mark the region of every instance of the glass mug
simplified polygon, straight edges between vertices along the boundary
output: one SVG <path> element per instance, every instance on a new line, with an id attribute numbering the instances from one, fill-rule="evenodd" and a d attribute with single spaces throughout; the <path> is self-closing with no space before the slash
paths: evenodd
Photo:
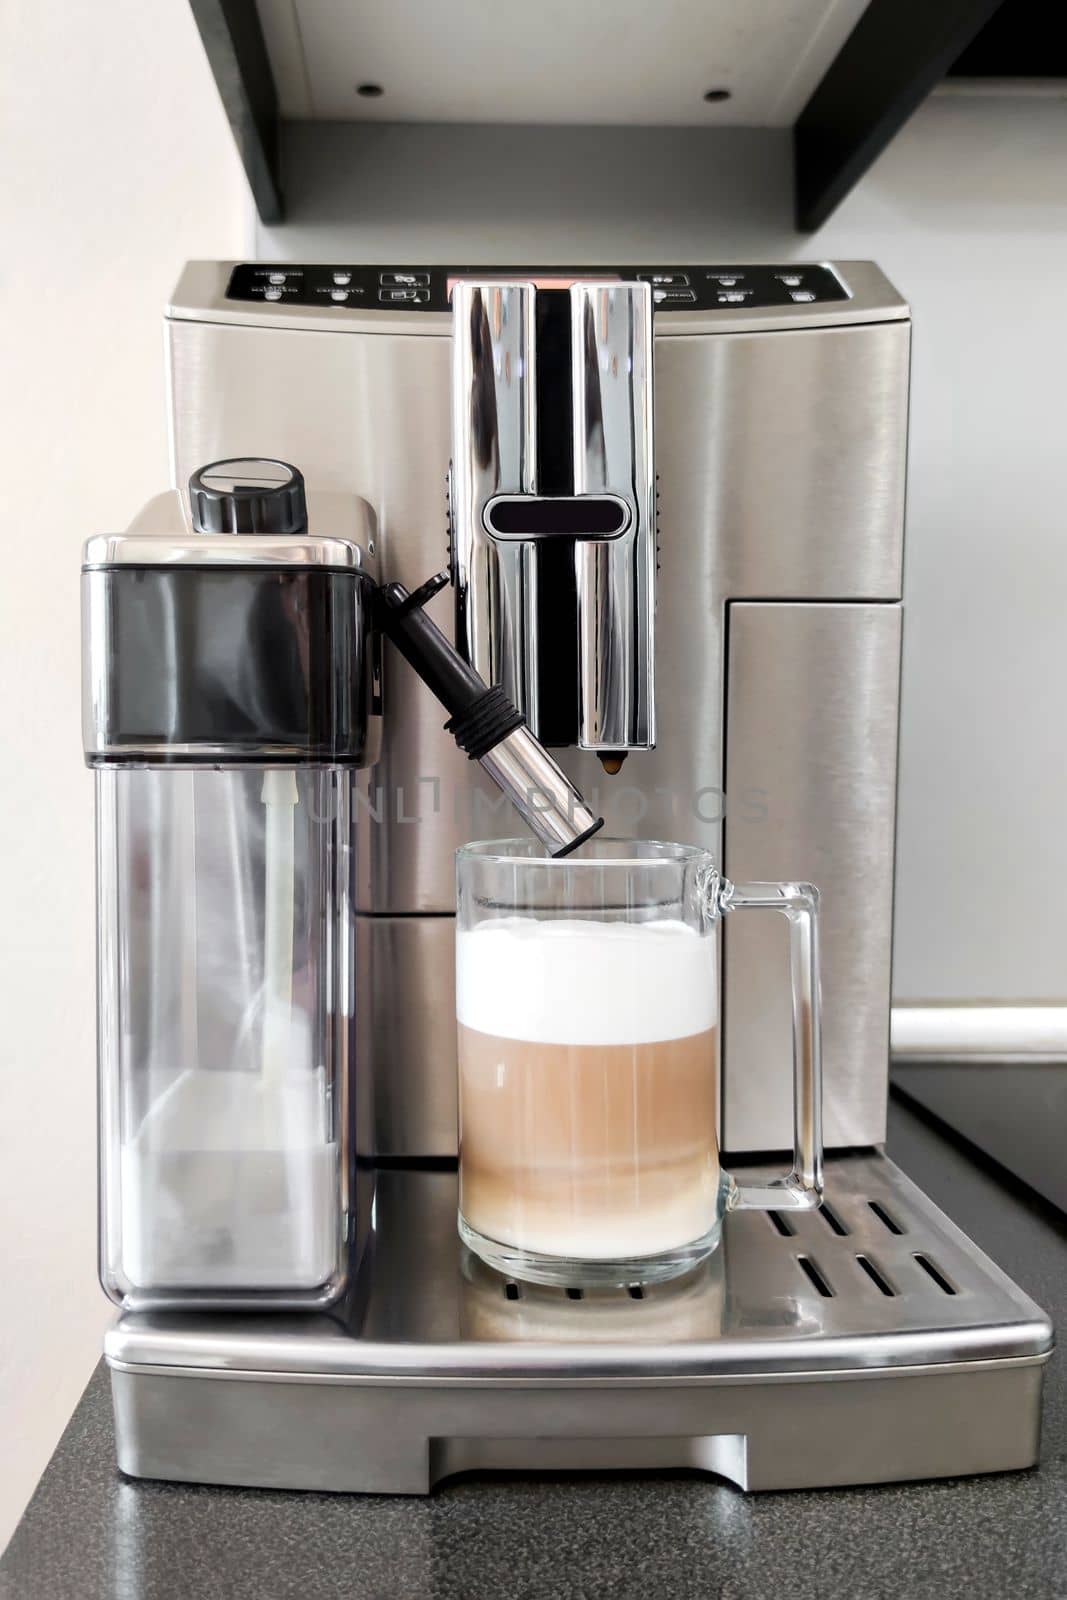
<path id="1" fill-rule="evenodd" d="M 629 1285 L 663 1281 L 691 1269 L 716 1249 L 725 1211 L 736 1208 L 811 1209 L 819 1204 L 822 1188 L 819 980 L 816 889 L 804 883 L 730 884 L 704 849 L 671 843 L 595 839 L 572 857 L 546 858 L 534 839 L 472 843 L 457 851 L 457 1004 L 460 1126 L 460 1236 L 481 1259 L 510 1278 L 563 1286 Z M 717 1134 L 719 923 L 724 915 L 750 908 L 774 909 L 789 918 L 793 1007 L 794 1167 L 788 1176 L 752 1184 L 720 1170 Z"/>

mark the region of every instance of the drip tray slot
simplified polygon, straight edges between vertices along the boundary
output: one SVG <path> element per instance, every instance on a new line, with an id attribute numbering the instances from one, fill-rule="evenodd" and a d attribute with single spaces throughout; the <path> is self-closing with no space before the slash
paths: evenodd
<path id="1" fill-rule="evenodd" d="M 698 1467 L 752 1490 L 887 1481 L 1023 1468 L 1037 1459 L 1042 1372 L 1053 1342 L 1048 1318 L 883 1155 L 852 1154 L 827 1161 L 827 1212 L 730 1214 L 712 1261 L 674 1284 L 577 1291 L 508 1282 L 464 1251 L 455 1234 L 456 1179 L 453 1172 L 390 1171 L 379 1174 L 374 1245 L 360 1278 L 361 1298 L 336 1315 L 301 1318 L 126 1315 L 108 1335 L 120 1467 L 133 1476 L 277 1487 L 421 1494 L 458 1471 Z"/>

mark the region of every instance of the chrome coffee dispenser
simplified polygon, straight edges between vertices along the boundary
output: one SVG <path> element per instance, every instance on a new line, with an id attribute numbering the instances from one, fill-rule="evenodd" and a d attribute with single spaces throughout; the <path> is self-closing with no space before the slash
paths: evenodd
<path id="1" fill-rule="evenodd" d="M 713 850 L 732 880 L 808 877 L 822 889 L 826 1201 L 820 1213 L 732 1213 L 708 1268 L 672 1286 L 578 1294 L 507 1283 L 464 1253 L 456 1240 L 453 852 L 462 842 L 516 831 L 509 807 L 442 729 L 440 713 L 399 651 L 383 648 L 381 753 L 357 767 L 345 936 L 355 940 L 348 1076 L 357 1171 L 377 1179 L 368 1242 L 345 1296 L 327 1313 L 175 1316 L 165 1307 L 126 1310 L 107 1338 L 121 1467 L 134 1475 L 279 1486 L 423 1493 L 448 1474 L 468 1469 L 702 1466 L 750 1489 L 887 1480 L 1029 1466 L 1036 1457 L 1042 1367 L 1052 1345 L 1048 1320 L 880 1153 L 885 1134 L 910 322 L 907 307 L 873 264 L 614 264 L 577 268 L 197 262 L 185 268 L 166 316 L 174 501 L 203 462 L 250 454 L 297 464 L 308 482 L 310 540 L 333 537 L 346 518 L 372 530 L 378 573 L 424 607 L 488 683 L 505 691 L 612 833 L 690 842 Z M 794 1133 L 775 1075 L 789 1045 L 790 1011 L 765 976 L 786 960 L 784 919 L 727 922 L 722 943 L 721 1126 L 729 1154 L 778 1173 Z"/>

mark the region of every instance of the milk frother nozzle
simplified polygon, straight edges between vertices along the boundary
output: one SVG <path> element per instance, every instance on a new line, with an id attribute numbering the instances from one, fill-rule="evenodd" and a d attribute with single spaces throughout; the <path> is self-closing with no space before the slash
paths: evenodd
<path id="1" fill-rule="evenodd" d="M 557 763 L 529 730 L 522 715 L 499 686 L 489 687 L 426 614 L 423 606 L 451 580 L 447 571 L 438 573 L 411 594 L 402 583 L 386 583 L 377 592 L 378 625 L 450 713 L 445 727 L 469 758 L 478 762 L 518 810 L 550 855 L 563 857 L 603 827 L 603 819 L 595 816 Z"/>

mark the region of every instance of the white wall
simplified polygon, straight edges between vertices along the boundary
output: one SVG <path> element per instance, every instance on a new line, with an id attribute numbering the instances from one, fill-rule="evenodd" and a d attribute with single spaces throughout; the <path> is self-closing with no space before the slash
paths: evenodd
<path id="1" fill-rule="evenodd" d="M 1067 362 L 1067 93 L 1059 99 L 942 94 L 927 103 L 811 245 L 825 254 L 874 256 L 914 307 L 914 352 L 907 536 L 895 992 L 898 1000 L 1052 1000 L 1067 1004 L 1067 939 L 1055 886 L 1067 879 L 1067 720 L 1063 708 L 1067 685 L 1067 529 L 1063 385 Z"/>
<path id="2" fill-rule="evenodd" d="M 1062 706 L 1067 678 L 1067 530 L 1065 526 L 1063 373 L 1067 370 L 1067 94 L 1057 98 L 940 92 L 925 104 L 819 234 L 800 237 L 790 227 L 791 156 L 786 135 L 750 130 L 465 129 L 331 126 L 293 128 L 287 148 L 293 204 L 286 226 L 259 230 L 258 254 L 269 259 L 560 260 L 872 257 L 912 304 L 914 324 L 895 990 L 898 1000 L 1067 1000 L 1067 942 L 1054 886 L 1067 879 L 1067 736 Z"/>
<path id="3" fill-rule="evenodd" d="M 242 254 L 248 215 L 243 179 L 186 0 L 68 0 L 62 6 L 0 0 L 0 538 L 0 679 L 3 700 L 0 787 L 4 914 L 0 922 L 0 1372 L 0 1549 L 4 1544 L 96 1361 L 109 1308 L 95 1280 L 96 1223 L 91 781 L 80 759 L 78 570 L 80 542 L 92 531 L 117 527 L 167 480 L 160 311 L 185 256 Z"/>

